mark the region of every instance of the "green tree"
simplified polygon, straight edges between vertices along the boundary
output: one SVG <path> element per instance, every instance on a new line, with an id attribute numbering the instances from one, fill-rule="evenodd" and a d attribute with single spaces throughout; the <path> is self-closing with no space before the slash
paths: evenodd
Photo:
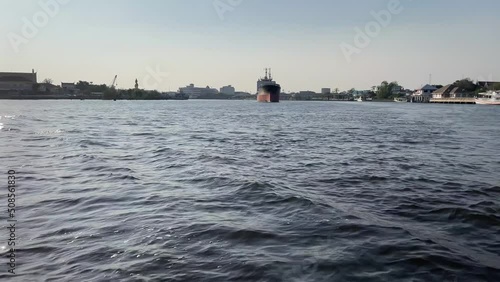
<path id="1" fill-rule="evenodd" d="M 104 91 L 103 95 L 103 99 L 106 100 L 112 100 L 117 99 L 119 98 L 117 90 L 113 88 L 108 88 Z"/>
<path id="2" fill-rule="evenodd" d="M 339 88 L 335 88 L 333 94 L 334 92 L 333 99 L 337 99 L 338 100 L 340 99 L 340 95 L 339 94 L 340 90 Z"/>
<path id="3" fill-rule="evenodd" d="M 103 84 L 99 85 L 95 85 L 91 82 L 84 81 L 80 81 L 76 83 L 75 87 L 84 93 L 100 92 L 104 92 L 109 88 L 107 85 Z"/>
<path id="4" fill-rule="evenodd" d="M 85 92 L 85 91 L 90 89 L 91 83 L 84 81 L 78 81 L 80 82 L 76 83 L 75 87 L 80 90 L 80 91 Z"/>
<path id="5" fill-rule="evenodd" d="M 492 90 L 500 90 L 500 82 L 498 83 L 493 84 L 490 88 Z"/>
<path id="6" fill-rule="evenodd" d="M 146 92 L 146 94 L 144 98 L 144 99 L 149 100 L 159 100 L 161 99 L 161 95 L 158 91 L 154 90 L 155 91 L 150 91 Z"/>
<path id="7" fill-rule="evenodd" d="M 471 79 L 467 78 L 466 79 L 458 80 L 453 84 L 455 86 L 463 89 L 469 92 L 474 92 L 479 88 Z"/>
<path id="8" fill-rule="evenodd" d="M 144 90 L 140 89 L 133 89 L 131 95 L 130 99 L 133 100 L 144 100 L 146 97 L 146 92 Z"/>
<path id="9" fill-rule="evenodd" d="M 399 86 L 398 82 L 394 82 L 396 81 L 390 83 L 386 81 L 383 81 L 380 86 L 378 86 L 376 94 L 378 99 L 388 99 L 392 97 L 393 95 L 394 90 Z"/>
<path id="10" fill-rule="evenodd" d="M 49 84 L 53 84 L 53 80 L 49 78 L 45 78 L 47 79 L 44 79 L 42 83 Z"/>

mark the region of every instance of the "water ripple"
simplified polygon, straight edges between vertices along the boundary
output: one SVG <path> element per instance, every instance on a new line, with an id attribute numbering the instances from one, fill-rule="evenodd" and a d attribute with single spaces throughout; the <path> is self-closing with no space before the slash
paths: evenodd
<path id="1" fill-rule="evenodd" d="M 500 111 L 494 107 L 451 106 L 378 103 L 283 103 L 276 105 L 260 105 L 250 101 L 103 102 L 75 101 L 4 101 L 0 106 L 0 157 L 6 168 L 17 170 L 19 206 L 18 223 L 19 281 L 451 281 L 500 281 L 500 180 L 498 172 L 500 165 L 500 132 L 497 127 Z M 0 243 L 2 253 L 7 252 L 5 241 Z M 12 278 L 0 272 L 0 280 Z"/>

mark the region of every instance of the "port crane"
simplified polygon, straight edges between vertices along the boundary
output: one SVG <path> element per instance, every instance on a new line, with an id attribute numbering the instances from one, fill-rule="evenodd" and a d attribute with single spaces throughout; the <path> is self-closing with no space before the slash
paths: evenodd
<path id="1" fill-rule="evenodd" d="M 116 86 L 117 76 L 116 74 L 110 87 L 110 88 L 114 89 Z"/>

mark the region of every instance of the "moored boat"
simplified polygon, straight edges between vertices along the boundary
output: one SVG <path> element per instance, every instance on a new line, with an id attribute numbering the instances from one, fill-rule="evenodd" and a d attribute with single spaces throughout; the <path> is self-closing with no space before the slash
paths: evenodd
<path id="1" fill-rule="evenodd" d="M 478 97 L 475 100 L 476 104 L 483 105 L 500 105 L 500 91 L 489 91 L 485 93 L 480 93 Z"/>

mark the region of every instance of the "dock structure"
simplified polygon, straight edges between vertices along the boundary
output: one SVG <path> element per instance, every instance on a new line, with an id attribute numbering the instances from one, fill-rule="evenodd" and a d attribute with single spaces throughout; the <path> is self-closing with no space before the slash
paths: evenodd
<path id="1" fill-rule="evenodd" d="M 432 98 L 434 99 L 430 99 L 430 103 L 450 104 L 476 104 L 475 98 Z"/>
<path id="2" fill-rule="evenodd" d="M 409 100 L 412 103 L 429 103 L 432 98 L 430 96 L 426 95 L 412 95 Z"/>

